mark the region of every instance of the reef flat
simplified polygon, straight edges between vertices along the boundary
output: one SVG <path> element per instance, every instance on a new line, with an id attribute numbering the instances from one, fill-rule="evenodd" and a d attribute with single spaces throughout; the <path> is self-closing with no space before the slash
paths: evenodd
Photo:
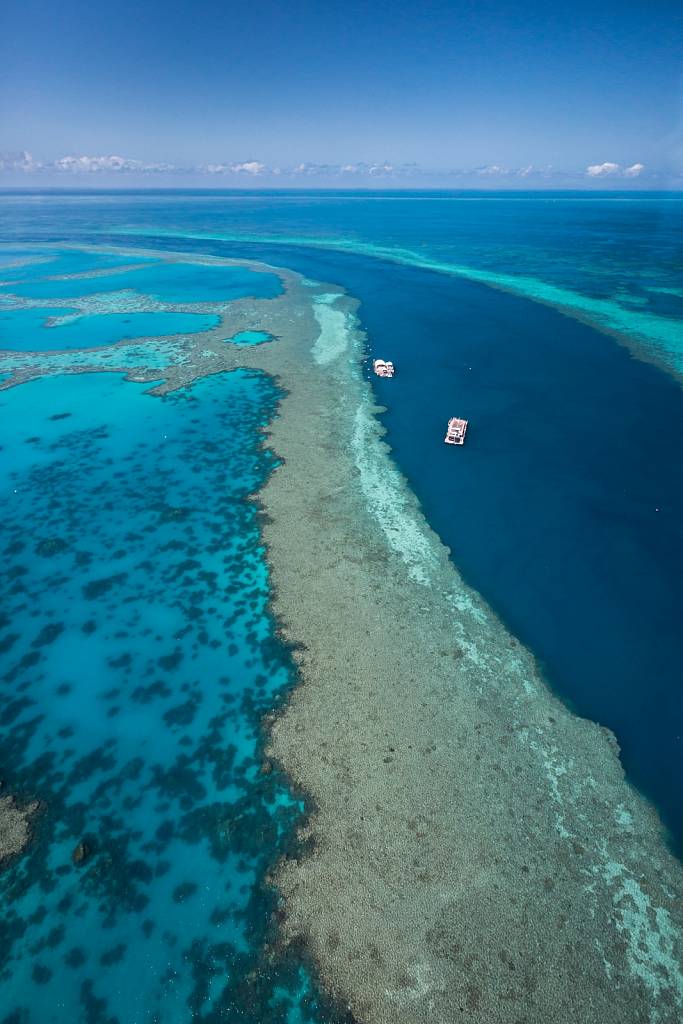
<path id="1" fill-rule="evenodd" d="M 31 831 L 31 822 L 38 809 L 38 802 L 34 801 L 26 804 L 19 804 L 12 794 L 0 794 L 0 870 L 6 861 L 22 852 L 29 843 Z"/>
<path id="2" fill-rule="evenodd" d="M 301 680 L 281 714 L 270 722 L 269 756 L 275 758 L 309 799 L 310 813 L 297 854 L 282 861 L 274 875 L 283 897 L 282 943 L 306 946 L 329 993 L 362 1024 L 469 1021 L 476 1022 L 675 1024 L 683 1011 L 682 867 L 669 852 L 655 811 L 625 782 L 614 739 L 605 729 L 574 716 L 549 692 L 532 658 L 461 579 L 390 458 L 361 367 L 364 348 L 355 302 L 337 287 L 308 283 L 294 273 L 244 262 L 251 270 L 278 274 L 286 291 L 274 298 L 233 300 L 211 332 L 144 343 L 135 365 L 80 352 L 73 370 L 120 369 L 162 394 L 182 388 L 198 378 L 240 367 L 270 373 L 285 393 L 266 439 L 281 462 L 257 497 L 274 588 L 273 605 L 283 638 L 291 644 Z M 6 385 L 65 368 L 65 353 L 27 355 Z M 266 345 L 225 345 L 225 338 L 256 329 L 275 339 Z M 169 352 L 167 366 L 144 365 L 152 349 Z"/>

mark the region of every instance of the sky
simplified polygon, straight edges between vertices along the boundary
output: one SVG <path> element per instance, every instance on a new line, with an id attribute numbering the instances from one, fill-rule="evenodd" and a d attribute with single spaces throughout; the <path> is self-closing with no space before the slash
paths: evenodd
<path id="1" fill-rule="evenodd" d="M 666 0 L 562 0 L 455 0 L 314 2 L 307 0 L 135 0 L 4 0 L 0 8 L 0 185 L 205 185 L 215 187 L 320 185 L 498 187 L 683 187 L 683 3 Z"/>

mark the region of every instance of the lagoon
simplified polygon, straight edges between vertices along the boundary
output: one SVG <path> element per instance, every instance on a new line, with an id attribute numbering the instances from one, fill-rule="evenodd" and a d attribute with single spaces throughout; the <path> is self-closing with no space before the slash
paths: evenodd
<path id="1" fill-rule="evenodd" d="M 5 910 L 3 933 L 3 1020 L 15 1012 L 41 1024 L 84 1019 L 99 1000 L 121 1022 L 133 1019 L 183 1024 L 189 1008 L 207 1015 L 242 999 L 239 988 L 268 925 L 270 897 L 257 883 L 301 811 L 278 774 L 260 774 L 260 717 L 291 679 L 287 653 L 276 641 L 267 608 L 268 579 L 258 542 L 255 509 L 245 500 L 271 470 L 272 456 L 258 450 L 257 429 L 270 417 L 277 392 L 266 378 L 237 372 L 161 399 L 113 374 L 89 374 L 42 379 L 1 394 L 0 417 L 13 426 L 0 455 L 0 472 L 11 493 L 5 507 L 3 609 L 11 628 L 4 638 L 3 669 L 8 695 L 2 710 L 3 782 L 40 793 L 46 807 L 33 845 L 13 874 L 0 874 Z M 83 840 L 90 852 L 82 866 L 72 864 L 72 851 Z M 283 987 L 304 984 L 296 974 Z"/>
<path id="2" fill-rule="evenodd" d="M 0 308 L 0 348 L 24 352 L 92 348 L 111 345 L 134 338 L 185 334 L 209 331 L 220 323 L 219 315 L 169 312 L 137 313 L 115 313 L 80 315 L 72 308 Z M 46 320 L 64 318 L 64 322 L 46 327 Z"/>
<path id="3" fill-rule="evenodd" d="M 4 286 L 4 290 L 26 298 L 70 298 L 126 289 L 130 289 L 164 302 L 191 304 L 225 302 L 249 296 L 257 298 L 274 298 L 282 292 L 279 278 L 274 274 L 254 272 L 241 267 L 203 265 L 201 274 L 196 273 L 196 267 L 183 263 L 164 263 L 161 267 L 153 266 L 88 278 L 70 278 L 47 281 L 35 281 L 17 286 Z"/>

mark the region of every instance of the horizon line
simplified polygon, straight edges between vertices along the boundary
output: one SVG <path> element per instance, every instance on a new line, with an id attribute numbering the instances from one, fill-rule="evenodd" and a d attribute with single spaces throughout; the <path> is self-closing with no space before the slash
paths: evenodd
<path id="1" fill-rule="evenodd" d="M 224 187 L 197 185 L 102 185 L 98 186 L 80 185 L 76 186 L 54 185 L 0 185 L 0 194 L 26 193 L 30 194 L 55 193 L 173 192 L 234 193 L 387 193 L 397 192 L 404 193 L 480 194 L 501 193 L 505 194 L 556 193 L 584 195 L 588 196 L 633 194 L 637 195 L 683 193 L 683 184 L 665 187 L 623 187 L 615 183 L 610 187 L 580 187 L 538 186 L 534 188 L 513 188 L 487 186 L 449 187 L 434 185 L 415 186 L 409 185 L 343 186 L 323 185 L 312 187 L 297 185 L 248 185 Z"/>

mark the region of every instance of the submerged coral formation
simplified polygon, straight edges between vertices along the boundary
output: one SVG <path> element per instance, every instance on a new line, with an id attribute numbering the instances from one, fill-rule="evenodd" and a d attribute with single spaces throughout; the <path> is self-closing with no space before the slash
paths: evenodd
<path id="1" fill-rule="evenodd" d="M 11 794 L 4 794 L 0 793 L 0 867 L 10 858 L 20 854 L 29 843 L 31 832 L 31 822 L 38 810 L 39 805 L 37 801 L 32 801 L 22 804 Z"/>

